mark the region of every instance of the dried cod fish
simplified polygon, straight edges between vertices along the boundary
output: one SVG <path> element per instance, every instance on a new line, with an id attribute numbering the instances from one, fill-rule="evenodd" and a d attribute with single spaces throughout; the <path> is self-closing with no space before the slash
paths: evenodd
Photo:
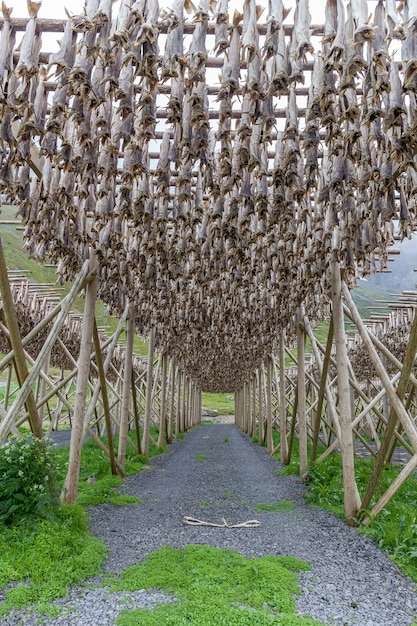
<path id="1" fill-rule="evenodd" d="M 24 77 L 28 79 L 37 73 L 38 67 L 39 54 L 41 46 L 41 39 L 40 34 L 37 30 L 36 25 L 37 15 L 41 6 L 41 2 L 36 2 L 32 0 L 28 0 L 27 3 L 29 15 L 29 19 L 20 47 L 20 51 L 19 60 L 16 67 L 16 72 L 19 77 Z"/>

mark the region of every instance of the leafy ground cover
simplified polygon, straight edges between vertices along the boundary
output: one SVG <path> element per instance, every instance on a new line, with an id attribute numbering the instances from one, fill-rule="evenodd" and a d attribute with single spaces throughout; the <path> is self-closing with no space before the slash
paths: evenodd
<path id="1" fill-rule="evenodd" d="M 403 572 L 417 582 L 417 511 L 415 505 L 417 498 L 417 475 L 413 474 L 403 485 L 380 514 L 365 527 L 358 518 L 357 523 L 358 530 L 375 541 L 399 567 Z M 309 468 L 307 485 L 308 491 L 307 499 L 312 504 L 344 517 L 344 503 L 341 455 L 335 451 L 322 462 L 314 464 Z M 360 494 L 364 494 L 373 466 L 373 459 L 355 458 L 355 475 Z M 401 471 L 402 466 L 386 466 L 384 470 L 379 486 L 371 503 L 371 508 Z M 281 475 L 299 474 L 299 440 L 295 438 L 293 444 L 293 453 L 290 463 L 277 473 Z M 273 432 L 274 446 L 279 443 L 279 433 Z M 279 460 L 279 450 L 275 457 Z M 325 449 L 319 448 L 319 454 Z"/>
<path id="2" fill-rule="evenodd" d="M 83 582 L 87 578 L 99 573 L 106 555 L 106 547 L 91 535 L 88 528 L 88 517 L 83 507 L 109 502 L 113 504 L 123 505 L 141 500 L 122 493 L 122 477 L 111 476 L 108 457 L 92 442 L 87 440 L 82 450 L 78 505 L 69 506 L 57 503 L 57 495 L 62 488 L 66 472 L 68 459 L 68 447 L 49 447 L 26 434 L 22 440 L 11 439 L 8 444 L 0 449 L 0 467 L 7 489 L 0 489 L 0 589 L 12 583 L 19 583 L 5 591 L 5 600 L 0 605 L 0 618 L 12 609 L 35 605 L 38 611 L 51 611 L 50 601 L 66 594 L 69 586 Z M 132 448 L 127 453 L 126 474 L 137 473 L 148 466 L 149 458 L 136 454 Z M 149 456 L 160 454 L 164 450 L 151 443 Z"/>
<path id="3" fill-rule="evenodd" d="M 417 582 L 417 513 L 415 505 L 417 498 L 417 478 L 412 475 L 398 491 L 385 508 L 368 526 L 361 525 L 358 520 L 358 527 L 359 531 L 375 540 L 380 548 L 387 552 L 390 557 L 402 570 L 406 574 L 410 576 Z M 320 464 L 316 464 L 309 470 L 308 499 L 311 503 L 343 516 L 343 486 L 341 476 L 342 469 L 340 455 L 333 454 Z M 372 470 L 373 463 L 372 459 L 356 459 L 355 464 L 356 479 L 360 493 L 364 493 L 367 484 Z M 402 468 L 396 465 L 394 468 L 385 467 L 379 487 L 374 497 L 372 504 L 383 494 Z"/>
<path id="4" fill-rule="evenodd" d="M 296 558 L 271 556 L 255 559 L 246 559 L 236 551 L 205 546 L 188 545 L 183 549 L 163 548 L 149 555 L 145 561 L 126 569 L 120 577 L 107 580 L 113 591 L 148 589 L 155 588 L 162 589 L 175 597 L 177 602 L 160 604 L 154 611 L 139 609 L 123 611 L 117 621 L 118 626 L 158 626 L 162 624 L 169 626 L 181 626 L 192 623 L 201 626 L 264 626 L 268 625 L 295 626 L 312 626 L 321 624 L 309 618 L 297 616 L 294 595 L 300 593 L 296 572 L 309 569 L 308 564 Z"/>

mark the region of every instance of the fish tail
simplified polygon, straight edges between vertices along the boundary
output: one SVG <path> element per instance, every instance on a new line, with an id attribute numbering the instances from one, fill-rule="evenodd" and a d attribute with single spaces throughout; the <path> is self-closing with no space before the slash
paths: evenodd
<path id="1" fill-rule="evenodd" d="M 2 13 L 5 20 L 8 20 L 13 10 L 13 8 L 8 8 L 6 5 L 4 1 L 2 3 Z"/>
<path id="2" fill-rule="evenodd" d="M 31 18 L 36 18 L 39 10 L 41 6 L 41 2 L 39 2 L 32 0 L 27 0 L 27 5 L 30 19 Z"/>
<path id="3" fill-rule="evenodd" d="M 236 28 L 243 18 L 243 14 L 242 14 L 236 10 L 234 11 L 233 20 L 233 26 Z"/>
<path id="4" fill-rule="evenodd" d="M 193 0 L 185 0 L 184 3 L 184 7 L 187 13 L 189 14 L 196 11 L 196 7 L 192 1 Z"/>

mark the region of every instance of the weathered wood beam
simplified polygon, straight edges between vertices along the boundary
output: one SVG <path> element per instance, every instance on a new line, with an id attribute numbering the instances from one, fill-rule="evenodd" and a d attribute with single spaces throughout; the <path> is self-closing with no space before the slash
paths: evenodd
<path id="1" fill-rule="evenodd" d="M 83 287 L 95 278 L 96 272 L 90 271 L 89 264 L 89 260 L 86 260 L 70 291 L 61 304 L 60 312 L 56 318 L 50 333 L 44 345 L 40 351 L 34 364 L 31 369 L 30 373 L 23 384 L 13 404 L 10 408 L 6 417 L 0 425 L 0 446 L 8 433 L 8 428 L 16 418 L 32 388 L 32 386 L 42 368 L 45 357 L 50 347 L 56 341 L 74 300 Z"/>
<path id="2" fill-rule="evenodd" d="M 0 292 L 2 300 L 2 310 L 9 333 L 9 341 L 14 354 L 14 361 L 16 369 L 16 373 L 21 387 L 29 375 L 24 354 L 23 345 L 9 283 L 1 236 L 0 239 Z M 38 438 L 43 438 L 42 423 L 36 405 L 36 401 L 32 389 L 30 389 L 25 400 L 26 405 L 29 417 L 29 423 L 33 434 Z"/>
<path id="3" fill-rule="evenodd" d="M 77 498 L 80 466 L 81 451 L 83 442 L 85 415 L 85 408 L 91 359 L 95 313 L 95 305 L 97 296 L 98 282 L 95 260 L 93 258 L 89 263 L 89 267 L 94 273 L 94 279 L 86 286 L 84 317 L 83 322 L 78 365 L 78 371 L 71 434 L 68 469 L 61 498 L 69 504 L 75 503 Z"/>
<path id="4" fill-rule="evenodd" d="M 339 411 L 342 459 L 342 466 L 344 493 L 344 508 L 347 524 L 353 526 L 361 503 L 356 481 L 354 460 L 355 456 L 352 427 L 349 380 L 347 348 L 342 297 L 342 284 L 340 264 L 334 260 L 331 269 L 331 290 L 332 312 L 334 331 L 334 339 L 336 350 L 336 365 L 338 378 L 337 382 L 339 394 Z"/>

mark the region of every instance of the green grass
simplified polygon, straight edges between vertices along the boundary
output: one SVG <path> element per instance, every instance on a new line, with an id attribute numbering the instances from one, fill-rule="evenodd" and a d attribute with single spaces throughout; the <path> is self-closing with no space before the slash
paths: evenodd
<path id="1" fill-rule="evenodd" d="M 0 606 L 0 617 L 7 614 L 12 608 L 19 608 L 33 605 L 40 611 L 48 610 L 48 605 L 52 600 L 66 595 L 68 586 L 83 582 L 86 578 L 99 573 L 106 554 L 105 546 L 89 534 L 86 515 L 79 505 L 67 506 L 63 505 L 54 521 L 40 521 L 38 525 L 3 528 L 0 534 L 0 588 L 12 582 L 17 582 L 22 584 L 5 592 L 5 601 Z"/>
<path id="2" fill-rule="evenodd" d="M 121 477 L 111 475 L 109 457 L 91 440 L 87 440 L 83 446 L 81 456 L 81 466 L 79 480 L 79 488 L 77 502 L 83 506 L 89 506 L 106 503 L 121 505 L 132 503 L 140 503 L 141 499 L 122 493 L 123 481 Z M 149 464 L 149 458 L 163 453 L 166 449 L 156 446 L 150 441 L 149 456 L 138 455 L 129 445 L 126 450 L 125 474 L 129 476 L 148 468 Z M 62 488 L 66 474 L 69 447 L 54 447 L 54 454 L 58 482 Z M 154 427 L 150 430 L 153 438 L 157 438 L 157 431 Z M 130 431 L 130 438 L 136 442 L 135 431 Z M 118 437 L 115 437 L 115 449 L 117 452 Z M 108 445 L 107 439 L 103 437 L 103 442 Z"/>
<path id="3" fill-rule="evenodd" d="M 207 459 L 207 456 L 203 454 L 196 454 L 196 459 L 199 460 L 203 460 Z"/>
<path id="4" fill-rule="evenodd" d="M 417 514 L 415 506 L 417 499 L 417 479 L 411 475 L 390 501 L 385 508 L 368 526 L 358 525 L 359 531 L 375 540 L 380 548 L 388 553 L 389 557 L 398 565 L 405 574 L 411 576 L 417 583 Z M 323 462 L 314 466 L 310 471 L 311 481 L 308 486 L 309 492 L 308 500 L 314 504 L 343 516 L 343 487 L 341 479 L 341 455 L 333 454 Z M 355 459 L 355 473 L 359 491 L 363 494 L 371 474 L 373 463 L 372 459 Z M 382 479 L 371 505 L 383 494 L 402 468 L 397 466 L 392 469 L 387 467 L 383 473 Z"/>
<path id="5" fill-rule="evenodd" d="M 188 545 L 183 550 L 165 547 L 149 555 L 145 561 L 126 569 L 119 578 L 107 579 L 113 592 L 125 590 L 131 592 L 136 590 L 156 588 L 173 595 L 177 602 L 159 605 L 154 611 L 139 609 L 123 611 L 116 622 L 118 626 L 184 626 L 191 623 L 200 626 L 263 626 L 269 625 L 294 626 L 311 626 L 320 624 L 309 618 L 296 616 L 294 594 L 300 593 L 296 572 L 309 569 L 308 564 L 296 558 L 269 556 L 258 559 L 246 559 L 236 551 L 205 546 Z"/>
<path id="6" fill-rule="evenodd" d="M 21 583 L 17 587 L 7 590 L 4 603 L 0 605 L 0 617 L 6 614 L 13 608 L 20 608 L 31 605 L 40 612 L 53 612 L 49 602 L 66 594 L 69 586 L 83 582 L 86 578 L 99 573 L 106 554 L 105 546 L 89 534 L 87 517 L 82 507 L 105 503 L 121 505 L 142 502 L 137 498 L 123 493 L 123 481 L 120 477 L 111 475 L 109 460 L 92 440 L 87 440 L 82 448 L 78 503 L 72 506 L 62 505 L 50 520 L 21 521 L 18 527 L 0 527 L 0 588 L 10 583 Z M 126 458 L 126 474 L 130 475 L 148 467 L 149 458 L 165 451 L 151 443 L 149 457 L 137 455 L 128 447 Z M 69 447 L 53 447 L 51 451 L 57 482 L 61 488 L 66 475 Z M 155 439 L 157 432 L 153 428 L 150 432 Z"/>
<path id="7" fill-rule="evenodd" d="M 217 410 L 220 415 L 233 415 L 235 412 L 234 398 L 232 394 L 222 394 L 202 393 L 202 407 Z"/>
<path id="8" fill-rule="evenodd" d="M 284 513 L 291 512 L 295 512 L 295 505 L 290 501 L 286 500 L 282 500 L 276 503 L 260 503 L 255 506 L 256 511 L 267 511 Z"/>

